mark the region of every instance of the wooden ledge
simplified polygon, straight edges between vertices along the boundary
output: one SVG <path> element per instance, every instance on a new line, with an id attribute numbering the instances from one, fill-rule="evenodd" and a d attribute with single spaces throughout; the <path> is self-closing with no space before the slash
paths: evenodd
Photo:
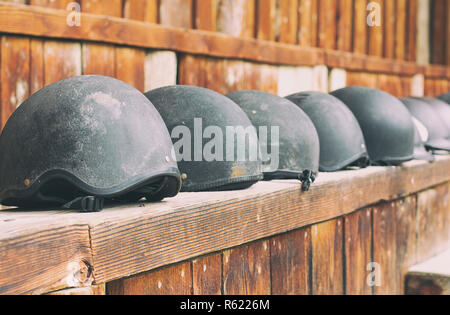
<path id="1" fill-rule="evenodd" d="M 425 262 L 411 268 L 408 273 L 406 279 L 406 293 L 410 295 L 450 295 L 450 250 Z"/>
<path id="2" fill-rule="evenodd" d="M 17 210 L 0 210 L 0 293 L 44 293 L 61 289 L 102 283 L 148 271 L 163 266 L 230 248 L 342 216 L 384 200 L 393 200 L 450 181 L 450 157 L 439 157 L 435 163 L 413 161 L 401 167 L 372 167 L 367 169 L 334 173 L 321 173 L 316 183 L 308 193 L 301 192 L 299 183 L 294 181 L 262 182 L 247 190 L 235 192 L 193 193 L 184 193 L 160 203 L 120 206 L 92 214 L 81 214 L 68 211 L 44 211 L 28 212 Z"/>
<path id="3" fill-rule="evenodd" d="M 72 27 L 67 25 L 67 12 L 48 8 L 0 2 L 0 33 L 24 35 L 51 38 L 98 42 L 147 48 L 172 50 L 192 54 L 206 55 L 211 57 L 232 58 L 281 65 L 304 66 L 326 65 L 332 67 L 340 67 L 350 70 L 413 76 L 417 74 L 425 74 L 431 77 L 450 78 L 450 67 L 440 66 L 423 67 L 412 62 L 401 61 L 339 51 L 325 50 L 320 48 L 299 46 L 246 38 L 238 38 L 219 33 L 187 29 L 182 29 L 119 18 L 82 13 L 81 23 L 80 27 Z"/>

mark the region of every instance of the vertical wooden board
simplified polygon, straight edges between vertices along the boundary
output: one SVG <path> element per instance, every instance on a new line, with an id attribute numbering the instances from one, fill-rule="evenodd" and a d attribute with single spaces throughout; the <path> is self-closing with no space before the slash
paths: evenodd
<path id="1" fill-rule="evenodd" d="M 1 107 L 0 111 L 1 117 L 1 127 L 3 128 L 10 116 L 22 102 L 26 100 L 30 93 L 30 39 L 25 37 L 3 36 L 1 38 L 0 71 L 0 101 Z"/>
<path id="2" fill-rule="evenodd" d="M 113 45 L 109 45 L 90 43 L 82 43 L 82 56 L 83 74 L 88 75 L 103 75 L 113 77 L 115 76 L 115 48 Z"/>
<path id="3" fill-rule="evenodd" d="M 391 75 L 387 74 L 381 74 L 378 76 L 379 80 L 379 88 L 384 91 L 398 97 L 402 92 L 402 88 L 400 80 L 398 76 Z"/>
<path id="4" fill-rule="evenodd" d="M 417 13 L 418 5 L 418 0 L 409 0 L 407 3 L 408 10 L 407 19 L 407 43 L 406 60 L 413 62 L 417 61 L 416 60 L 417 54 L 417 23 L 418 11 Z"/>
<path id="5" fill-rule="evenodd" d="M 383 12 L 384 4 L 385 0 L 378 0 L 369 2 L 378 4 L 381 10 L 379 13 L 381 14 L 381 25 L 375 25 L 368 26 L 368 54 L 374 56 L 383 57 L 383 27 L 384 23 L 383 19 L 384 15 Z M 367 11 L 367 14 L 371 13 Z M 393 0 L 386 0 L 389 1 Z"/>
<path id="6" fill-rule="evenodd" d="M 185 55 L 180 55 L 179 66 L 178 73 L 179 71 L 178 80 L 178 84 L 200 86 L 205 88 L 206 82 L 206 58 L 201 56 Z"/>
<path id="7" fill-rule="evenodd" d="M 318 38 L 318 46 L 325 49 L 336 49 L 336 40 L 337 12 L 338 4 L 336 0 L 319 0 L 319 5 Z"/>
<path id="8" fill-rule="evenodd" d="M 80 0 L 81 7 L 82 13 L 87 13 L 103 15 L 118 17 L 122 17 L 122 0 L 108 0 L 107 6 L 103 0 Z"/>
<path id="9" fill-rule="evenodd" d="M 124 18 L 135 20 L 143 21 L 151 23 L 158 23 L 158 0 L 124 0 L 123 9 L 123 14 Z"/>
<path id="10" fill-rule="evenodd" d="M 193 278 L 193 295 L 221 295 L 222 277 L 222 254 L 216 254 L 210 256 L 199 258 L 192 262 Z"/>
<path id="11" fill-rule="evenodd" d="M 447 9 L 448 0 L 432 0 L 431 23 L 431 64 L 446 64 L 446 44 L 444 44 L 448 41 L 447 32 L 447 21 L 450 17 L 446 16 L 447 13 Z"/>
<path id="12" fill-rule="evenodd" d="M 414 195 L 398 201 L 397 202 L 395 214 L 396 230 L 396 258 L 397 268 L 396 266 L 397 274 L 397 292 L 400 294 L 404 294 L 405 290 L 404 285 L 404 280 L 409 268 L 416 264 L 416 223 L 417 201 L 416 195 Z"/>
<path id="13" fill-rule="evenodd" d="M 424 85 L 424 95 L 427 96 L 431 97 L 435 96 L 434 93 L 434 80 L 427 78 L 425 78 Z"/>
<path id="14" fill-rule="evenodd" d="M 244 67 L 243 88 L 245 90 L 262 90 L 262 80 L 263 80 L 261 76 L 262 66 L 259 64 L 251 62 L 244 62 Z"/>
<path id="15" fill-rule="evenodd" d="M 216 17 L 217 11 L 216 4 L 216 0 L 195 0 L 195 28 L 197 29 L 209 31 L 216 31 Z"/>
<path id="16" fill-rule="evenodd" d="M 206 61 L 206 82 L 205 84 L 206 88 L 213 90 L 219 93 L 223 93 L 223 86 L 222 82 L 223 78 L 223 60 L 216 58 L 207 58 Z"/>
<path id="17" fill-rule="evenodd" d="M 343 239 L 344 235 L 343 228 L 343 219 L 339 219 L 312 226 L 311 230 L 312 234 L 312 293 L 315 295 L 339 295 L 344 294 L 344 256 Z"/>
<path id="18" fill-rule="evenodd" d="M 280 19 L 279 42 L 292 44 L 296 44 L 298 39 L 298 33 L 299 11 L 299 0 L 278 0 L 279 5 Z"/>
<path id="19" fill-rule="evenodd" d="M 396 227 L 395 216 L 396 206 L 395 202 L 379 204 L 373 208 L 373 258 L 378 267 L 375 271 L 377 276 L 379 272 L 380 280 L 379 285 L 374 286 L 374 293 L 378 295 L 394 295 L 399 293 L 397 286 L 396 253 Z"/>
<path id="20" fill-rule="evenodd" d="M 355 295 L 372 295 L 372 289 L 367 280 L 369 273 L 367 270 L 368 265 L 372 262 L 372 229 L 371 222 L 372 218 L 371 209 L 364 209 L 345 217 L 345 272 L 346 294 Z"/>
<path id="21" fill-rule="evenodd" d="M 44 71 L 45 77 L 44 83 L 47 85 L 71 77 L 81 75 L 81 45 L 77 43 L 48 40 L 44 42 Z"/>
<path id="22" fill-rule="evenodd" d="M 343 88 L 347 86 L 347 73 L 345 69 L 335 68 L 334 68 L 330 70 L 328 87 L 330 92 L 333 91 Z"/>
<path id="23" fill-rule="evenodd" d="M 414 76 L 413 76 L 411 80 L 411 89 L 409 93 L 410 96 L 421 97 L 425 96 L 424 95 L 425 85 L 425 79 L 423 75 L 422 74 L 418 74 Z"/>
<path id="24" fill-rule="evenodd" d="M 312 0 L 299 0 L 299 20 L 298 41 L 301 46 L 312 46 L 314 45 L 312 37 Z"/>
<path id="25" fill-rule="evenodd" d="M 337 49 L 344 51 L 352 51 L 352 32 L 353 10 L 353 0 L 339 0 L 338 3 L 337 33 Z"/>
<path id="26" fill-rule="evenodd" d="M 406 4 L 406 0 L 396 0 L 396 22 L 395 45 L 395 59 L 400 60 L 405 60 L 405 52 L 406 30 L 406 20 L 407 22 L 406 16 L 407 12 L 406 11 L 407 7 Z"/>
<path id="27" fill-rule="evenodd" d="M 430 44 L 431 46 L 430 37 L 430 32 L 432 29 L 430 25 L 430 4 L 431 0 L 417 0 L 417 37 L 416 42 L 417 46 L 416 51 L 416 62 L 421 65 L 425 65 L 429 64 L 430 60 Z"/>
<path id="28" fill-rule="evenodd" d="M 61 9 L 65 10 L 67 7 L 69 3 L 74 2 L 73 0 L 30 0 L 29 3 L 30 5 L 41 6 L 49 8 L 57 9 Z M 14 1 L 17 3 L 24 3 L 27 1 L 25 0 L 23 1 L 18 2 Z"/>
<path id="29" fill-rule="evenodd" d="M 244 37 L 251 38 L 255 37 L 255 0 L 217 0 L 217 23 L 216 27 L 217 31 L 226 34 L 237 37 Z"/>
<path id="30" fill-rule="evenodd" d="M 354 0 L 354 9 L 353 42 L 353 52 L 361 54 L 366 54 L 367 50 L 367 21 L 366 0 Z"/>
<path id="31" fill-rule="evenodd" d="M 182 28 L 193 28 L 194 25 L 193 20 L 193 0 L 159 0 L 160 7 L 159 8 L 159 22 L 164 25 Z"/>
<path id="32" fill-rule="evenodd" d="M 147 52 L 145 64 L 145 91 L 147 91 L 166 86 L 176 85 L 177 81 L 177 73 L 178 67 L 177 56 L 175 52 L 171 51 L 151 51 Z"/>
<path id="33" fill-rule="evenodd" d="M 360 72 L 348 71 L 347 74 L 347 86 L 351 86 L 358 85 L 373 88 L 381 88 L 380 79 L 382 75 L 380 75 L 372 73 Z"/>
<path id="34" fill-rule="evenodd" d="M 385 17 L 384 22 L 384 57 L 393 59 L 395 56 L 395 39 L 396 21 L 395 0 L 388 0 L 384 2 L 384 13 Z"/>
<path id="35" fill-rule="evenodd" d="M 239 60 L 224 60 L 223 65 L 223 74 L 222 72 L 223 78 L 222 80 L 223 84 L 223 93 L 226 94 L 236 91 L 242 90 L 244 86 L 244 62 Z"/>
<path id="36" fill-rule="evenodd" d="M 270 250 L 268 241 L 261 241 L 247 246 L 225 251 L 223 254 L 223 293 L 226 295 L 268 295 L 271 293 L 270 276 Z"/>
<path id="37" fill-rule="evenodd" d="M 413 92 L 412 85 L 412 77 L 411 77 L 404 76 L 400 77 L 402 88 L 402 95 L 401 93 L 400 97 L 407 97 L 412 95 L 412 90 Z"/>
<path id="38" fill-rule="evenodd" d="M 318 43 L 318 23 L 319 23 L 318 19 L 319 11 L 318 13 L 319 7 L 319 0 L 311 0 L 311 13 L 310 11 L 311 17 L 311 23 L 310 27 L 311 35 L 311 46 L 317 47 Z"/>
<path id="39" fill-rule="evenodd" d="M 30 64 L 30 94 L 32 94 L 44 87 L 44 44 L 43 40 L 39 39 L 32 38 L 30 44 L 30 59 L 31 57 Z"/>
<path id="40" fill-rule="evenodd" d="M 275 18 L 276 0 L 258 0 L 256 3 L 256 12 L 257 22 L 256 26 L 257 38 L 261 40 L 275 41 Z"/>
<path id="41" fill-rule="evenodd" d="M 113 281 L 106 284 L 106 291 L 107 295 L 192 295 L 192 278 L 191 265 L 189 262 L 185 262 L 144 274 L 129 278 Z"/>
<path id="42" fill-rule="evenodd" d="M 272 290 L 272 294 L 277 295 L 308 295 L 310 291 L 309 282 L 309 264 L 311 252 L 310 244 L 311 240 L 310 228 L 306 228 L 275 237 L 270 240 Z"/>
<path id="43" fill-rule="evenodd" d="M 418 237 L 417 242 L 417 259 L 419 263 L 426 260 L 439 253 L 447 247 L 448 228 L 446 224 L 447 212 L 449 200 L 448 194 L 449 192 L 447 183 L 432 189 L 419 193 L 417 203 L 417 233 Z"/>
<path id="44" fill-rule="evenodd" d="M 116 47 L 116 78 L 125 82 L 133 86 L 139 90 L 144 92 L 145 86 L 145 62 L 146 54 L 144 49 L 133 48 L 127 47 Z"/>
<path id="45" fill-rule="evenodd" d="M 263 64 L 259 66 L 260 68 L 260 90 L 271 93 L 276 94 L 277 94 L 278 90 L 278 67 L 270 65 Z"/>

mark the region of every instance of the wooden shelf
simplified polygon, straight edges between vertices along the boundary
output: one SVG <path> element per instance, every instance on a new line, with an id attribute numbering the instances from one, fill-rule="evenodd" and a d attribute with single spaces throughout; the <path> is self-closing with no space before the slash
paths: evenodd
<path id="1" fill-rule="evenodd" d="M 83 214 L 67 211 L 39 211 L 31 212 L 16 210 L 0 210 L 0 293 L 43 293 L 65 288 L 97 284 L 141 273 L 157 268 L 255 241 L 342 216 L 384 200 L 393 200 L 450 181 L 450 157 L 439 157 L 435 163 L 412 161 L 401 167 L 373 167 L 362 170 L 346 171 L 335 173 L 322 173 L 310 192 L 301 192 L 299 183 L 294 181 L 261 182 L 249 189 L 236 192 L 194 193 L 184 193 L 160 203 L 124 205 L 91 214 Z"/>
<path id="2" fill-rule="evenodd" d="M 331 67 L 339 67 L 351 70 L 406 75 L 424 74 L 431 77 L 437 77 L 450 78 L 450 67 L 440 66 L 421 66 L 412 62 L 408 62 L 311 47 L 307 47 L 246 38 L 238 38 L 214 32 L 176 28 L 141 22 L 127 19 L 82 13 L 81 23 L 79 27 L 72 27 L 67 25 L 67 11 L 57 10 L 34 6 L 29 6 L 0 2 L 0 33 L 86 41 L 98 42 L 147 48 L 172 50 L 185 53 L 204 55 L 215 57 L 240 59 L 271 64 L 299 66 L 327 65 Z"/>

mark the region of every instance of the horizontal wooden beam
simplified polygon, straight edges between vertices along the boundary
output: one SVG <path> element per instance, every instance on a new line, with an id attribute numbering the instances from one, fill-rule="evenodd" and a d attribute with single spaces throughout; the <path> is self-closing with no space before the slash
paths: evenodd
<path id="1" fill-rule="evenodd" d="M 184 193 L 160 203 L 145 203 L 138 205 L 123 205 L 92 214 L 83 214 L 67 211 L 35 211 L 5 210 L 0 212 L 0 293 L 43 293 L 61 289 L 102 283 L 152 270 L 163 266 L 238 246 L 339 217 L 384 200 L 393 200 L 450 181 L 450 157 L 439 157 L 435 163 L 412 161 L 400 167 L 371 167 L 366 169 L 321 174 L 309 193 L 302 192 L 297 181 L 260 182 L 250 189 L 234 192 Z"/>
<path id="2" fill-rule="evenodd" d="M 285 44 L 248 38 L 238 38 L 214 32 L 176 28 L 119 18 L 81 13 L 81 26 L 71 26 L 67 24 L 68 11 L 0 2 L 0 33 L 16 34 L 41 37 L 90 41 L 157 49 L 165 49 L 194 54 L 206 55 L 216 57 L 242 59 L 251 61 L 282 65 L 310 66 L 324 64 L 333 67 L 339 67 L 351 70 L 404 75 L 422 74 L 426 70 L 430 75 L 450 78 L 450 68 L 443 66 L 433 66 L 431 71 L 412 62 L 399 61 L 317 48 Z"/>

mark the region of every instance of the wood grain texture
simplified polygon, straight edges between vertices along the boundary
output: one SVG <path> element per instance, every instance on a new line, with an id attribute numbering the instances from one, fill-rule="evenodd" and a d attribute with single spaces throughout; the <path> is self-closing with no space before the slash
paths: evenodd
<path id="1" fill-rule="evenodd" d="M 340 295 L 344 294 L 344 241 L 343 219 L 337 219 L 316 225 L 311 227 L 312 239 L 312 294 L 317 295 Z"/>
<path id="2" fill-rule="evenodd" d="M 74 2 L 73 0 L 31 0 L 29 1 L 30 5 L 41 6 L 48 8 L 58 9 L 65 10 L 67 7 L 69 3 Z M 26 0 L 21 0 L 23 1 L 13 1 L 16 3 L 26 3 Z"/>
<path id="3" fill-rule="evenodd" d="M 36 92 L 44 87 L 44 41 L 40 39 L 36 39 L 32 38 L 30 42 L 30 95 Z"/>
<path id="4" fill-rule="evenodd" d="M 214 58 L 207 58 L 206 61 L 206 72 L 207 70 L 206 79 L 206 85 L 205 83 L 206 88 L 213 90 L 219 93 L 224 93 L 223 90 L 223 83 L 222 85 L 223 77 L 223 65 L 224 61 L 222 59 Z"/>
<path id="5" fill-rule="evenodd" d="M 1 107 L 0 111 L 1 119 L 1 128 L 3 128 L 11 115 L 26 99 L 30 93 L 30 39 L 22 37 L 8 36 L 2 36 L 1 41 L 0 68 L 1 69 L 0 78 L 0 99 Z"/>
<path id="6" fill-rule="evenodd" d="M 395 45 L 395 58 L 399 60 L 405 60 L 406 40 L 406 20 L 407 22 L 406 13 L 407 6 L 406 3 L 407 0 L 396 0 L 396 22 Z"/>
<path id="7" fill-rule="evenodd" d="M 448 41 L 447 28 L 447 23 L 450 17 L 446 16 L 448 1 L 446 0 L 433 0 L 432 2 L 431 15 L 430 19 L 431 23 L 431 34 L 430 32 L 431 40 L 431 64 L 446 64 L 446 42 Z"/>
<path id="8" fill-rule="evenodd" d="M 192 295 L 192 277 L 191 264 L 186 262 L 167 267 L 140 275 L 129 278 L 114 281 L 107 284 L 106 289 L 107 295 Z"/>
<path id="9" fill-rule="evenodd" d="M 336 49 L 336 33 L 337 15 L 338 1 L 334 0 L 319 0 L 319 13 L 318 20 L 319 18 L 318 27 L 318 47 L 326 49 Z"/>
<path id="10" fill-rule="evenodd" d="M 146 54 L 144 49 L 133 48 L 127 47 L 116 47 L 116 62 L 115 66 L 116 70 L 116 78 L 125 82 L 133 86 L 137 89 L 143 92 L 145 88 L 145 62 Z"/>
<path id="11" fill-rule="evenodd" d="M 178 83 L 185 85 L 192 85 L 202 87 L 206 87 L 206 77 L 207 73 L 206 68 L 206 58 L 201 56 L 189 55 L 183 55 L 185 54 L 179 56 L 178 77 Z"/>
<path id="12" fill-rule="evenodd" d="M 222 265 L 223 257 L 222 253 L 221 253 L 195 259 L 192 263 L 193 277 L 193 295 L 221 295 L 222 291 Z"/>
<path id="13" fill-rule="evenodd" d="M 353 52 L 360 54 L 367 54 L 367 13 L 366 9 L 367 1 L 365 0 L 354 0 L 354 9 L 353 14 L 354 18 L 353 25 Z"/>
<path id="14" fill-rule="evenodd" d="M 384 2 L 393 0 L 378 0 L 369 2 L 378 4 L 381 10 L 380 15 L 381 13 L 380 19 L 381 25 L 373 25 L 368 27 L 368 54 L 371 55 L 381 57 L 383 56 L 383 30 L 385 21 L 384 20 Z M 365 12 L 370 13 L 369 10 Z"/>
<path id="15" fill-rule="evenodd" d="M 83 68 L 83 75 L 103 75 L 113 77 L 115 76 L 115 57 L 116 59 L 115 51 L 115 47 L 111 45 L 98 44 L 90 43 L 85 43 L 82 47 L 82 56 L 83 60 L 82 64 Z"/>
<path id="16" fill-rule="evenodd" d="M 217 31 L 223 33 L 236 37 L 253 38 L 255 37 L 255 18 L 256 14 L 255 10 L 255 1 L 241 0 L 218 0 L 217 5 Z"/>
<path id="17" fill-rule="evenodd" d="M 263 241 L 223 252 L 223 293 L 226 295 L 267 295 L 271 293 L 270 280 L 270 250 L 268 241 Z"/>
<path id="18" fill-rule="evenodd" d="M 385 17 L 384 22 L 384 58 L 395 58 L 395 45 L 396 23 L 396 8 L 395 4 L 396 4 L 395 0 L 388 0 L 384 2 L 384 13 Z"/>
<path id="19" fill-rule="evenodd" d="M 299 0 L 299 32 L 298 30 L 299 36 L 299 44 L 303 46 L 315 46 L 315 38 L 313 41 L 313 30 L 312 11 L 313 6 L 312 5 L 312 0 Z"/>
<path id="20" fill-rule="evenodd" d="M 107 6 L 103 0 L 80 0 L 81 8 L 82 12 L 87 13 L 103 15 L 118 17 L 122 17 L 122 4 L 123 6 L 122 0 L 108 0 Z"/>
<path id="21" fill-rule="evenodd" d="M 398 274 L 396 260 L 396 223 L 395 219 L 396 211 L 396 202 L 391 202 L 389 203 L 383 203 L 374 207 L 373 208 L 373 255 L 374 263 L 378 264 L 379 269 L 376 269 L 375 272 L 380 274 L 380 283 L 374 287 L 374 293 L 377 295 L 394 295 L 398 293 L 397 282 L 397 276 Z"/>
<path id="22" fill-rule="evenodd" d="M 279 0 L 277 1 L 279 8 L 279 17 L 278 17 L 280 25 L 279 30 L 278 41 L 284 43 L 293 44 L 297 44 L 298 39 L 299 11 L 299 0 Z"/>
<path id="23" fill-rule="evenodd" d="M 369 275 L 368 266 L 372 261 L 372 209 L 368 208 L 354 213 L 345 217 L 345 278 L 346 294 L 353 295 L 372 295 L 372 287 L 369 286 L 367 279 Z"/>
<path id="24" fill-rule="evenodd" d="M 256 35 L 257 39 L 271 41 L 275 41 L 275 24 L 276 4 L 276 0 L 257 0 L 256 3 L 257 20 L 256 21 Z"/>
<path id="25" fill-rule="evenodd" d="M 417 31 L 418 25 L 417 21 L 418 17 L 418 0 L 408 0 L 407 3 L 408 11 L 407 18 L 408 16 L 407 25 L 407 43 L 406 60 L 410 61 L 415 62 L 417 58 L 417 35 L 418 37 Z"/>
<path id="26" fill-rule="evenodd" d="M 152 23 L 158 23 L 158 0 L 124 0 L 123 9 L 123 15 L 125 18 Z"/>
<path id="27" fill-rule="evenodd" d="M 348 51 L 346 52 L 352 51 L 352 37 L 353 5 L 353 0 L 339 0 L 338 3 L 337 31 L 337 49 L 341 51 Z"/>
<path id="28" fill-rule="evenodd" d="M 216 31 L 217 13 L 216 0 L 195 0 L 195 28 L 201 30 L 212 31 Z"/>
<path id="29" fill-rule="evenodd" d="M 101 296 L 106 294 L 105 286 L 104 284 L 102 285 L 96 285 L 85 287 L 69 289 L 52 292 L 47 294 L 47 295 L 58 296 Z"/>
<path id="30" fill-rule="evenodd" d="M 272 294 L 277 295 L 308 295 L 310 292 L 310 286 L 309 282 L 310 276 L 309 264 L 311 255 L 311 232 L 310 228 L 305 228 L 279 236 L 273 238 L 269 241 L 271 250 L 271 276 Z"/>
<path id="31" fill-rule="evenodd" d="M 176 27 L 181 28 L 193 28 L 194 24 L 193 17 L 193 0 L 159 0 L 159 23 L 164 25 Z"/>
<path id="32" fill-rule="evenodd" d="M 44 74 L 45 72 L 44 80 L 45 86 L 61 80 L 75 76 L 81 75 L 82 71 L 81 66 L 81 45 L 78 43 L 48 40 L 44 42 Z"/>

